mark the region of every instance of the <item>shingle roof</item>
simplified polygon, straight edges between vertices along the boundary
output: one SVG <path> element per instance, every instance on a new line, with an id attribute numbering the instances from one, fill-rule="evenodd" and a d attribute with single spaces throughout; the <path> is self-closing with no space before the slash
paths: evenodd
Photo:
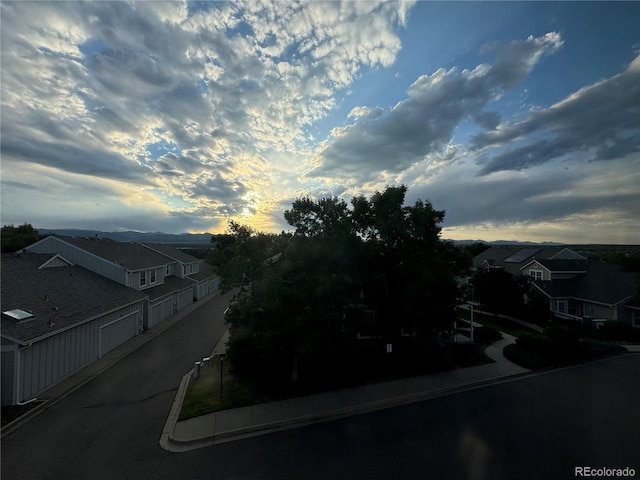
<path id="1" fill-rule="evenodd" d="M 588 261 L 584 260 L 558 259 L 536 259 L 534 260 L 542 265 L 552 272 L 583 272 L 587 271 L 588 265 Z"/>
<path id="2" fill-rule="evenodd" d="M 185 252 L 170 245 L 165 244 L 153 243 L 143 243 L 144 246 L 152 250 L 162 254 L 170 258 L 187 264 L 190 263 L 196 263 L 200 261 L 200 259 L 186 253 Z"/>
<path id="3" fill-rule="evenodd" d="M 197 281 L 200 281 L 217 276 L 214 268 L 204 260 L 201 260 L 199 266 L 199 272 L 191 275 L 187 277 Z"/>
<path id="4" fill-rule="evenodd" d="M 548 259 L 554 255 L 565 249 L 565 247 L 559 246 L 548 246 L 535 248 L 509 245 L 502 245 L 498 246 L 493 246 L 473 258 L 473 263 L 474 269 L 480 266 L 486 261 L 492 266 L 503 268 L 510 273 L 516 276 L 521 274 L 520 268 L 535 258 L 536 260 L 543 259 Z M 513 261 L 505 262 L 509 259 L 514 259 L 519 261 Z"/>
<path id="5" fill-rule="evenodd" d="M 172 262 L 165 256 L 160 253 L 156 252 L 137 243 L 115 241 L 107 238 L 77 237 L 58 237 L 62 240 L 78 247 L 100 257 L 122 266 L 129 270 L 139 270 L 166 265 Z"/>
<path id="6" fill-rule="evenodd" d="M 621 271 L 617 265 L 591 261 L 588 267 L 588 272 L 571 279 L 561 279 L 549 281 L 534 281 L 538 288 L 551 298 L 577 298 L 605 304 L 613 305 L 630 297 L 634 293 L 638 280 L 639 273 Z"/>
<path id="7" fill-rule="evenodd" d="M 155 287 L 145 289 L 144 292 L 149 295 L 150 300 L 154 300 L 170 293 L 192 287 L 194 283 L 193 280 L 180 278 L 172 276 L 164 277 L 164 283 Z"/>
<path id="8" fill-rule="evenodd" d="M 54 255 L 47 254 L 2 254 L 1 259 L 2 280 L 1 287 L 1 312 L 18 308 L 33 313 L 35 318 L 26 322 L 18 324 L 3 317 L 1 321 L 2 335 L 25 343 L 105 313 L 117 308 L 145 298 L 147 294 L 123 286 L 78 266 L 66 266 L 37 269 Z"/>

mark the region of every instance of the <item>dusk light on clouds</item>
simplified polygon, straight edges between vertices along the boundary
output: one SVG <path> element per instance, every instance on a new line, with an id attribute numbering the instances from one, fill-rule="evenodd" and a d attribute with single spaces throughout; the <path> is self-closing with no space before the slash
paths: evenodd
<path id="1" fill-rule="evenodd" d="M 30 223 L 37 228 L 83 228 L 107 231 L 224 232 L 229 218 L 263 231 L 288 230 L 283 213 L 297 197 L 370 195 L 388 185 L 407 184 L 409 204 L 420 198 L 447 212 L 442 237 L 456 239 L 555 241 L 569 243 L 640 243 L 640 2 L 231 2 L 1 2 L 1 223 Z"/>

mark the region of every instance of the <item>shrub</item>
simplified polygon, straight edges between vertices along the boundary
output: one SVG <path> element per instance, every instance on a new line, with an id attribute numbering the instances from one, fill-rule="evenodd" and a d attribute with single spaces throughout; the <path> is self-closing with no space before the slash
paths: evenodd
<path id="1" fill-rule="evenodd" d="M 607 321 L 600 327 L 598 331 L 602 338 L 618 341 L 640 341 L 640 329 L 635 329 L 629 324 L 619 321 Z"/>
<path id="2" fill-rule="evenodd" d="M 551 339 L 545 335 L 537 333 L 524 333 L 519 337 L 517 338 L 516 343 L 521 349 L 533 352 L 550 352 L 554 349 L 554 345 Z"/>
<path id="3" fill-rule="evenodd" d="M 546 328 L 543 333 L 548 337 L 556 348 L 560 349 L 575 348 L 580 340 L 580 334 L 574 330 L 564 326 L 552 326 Z"/>
<path id="4" fill-rule="evenodd" d="M 493 328 L 485 326 L 480 327 L 474 327 L 474 339 L 476 343 L 485 344 L 490 344 L 496 342 L 502 338 L 502 333 L 499 331 Z"/>

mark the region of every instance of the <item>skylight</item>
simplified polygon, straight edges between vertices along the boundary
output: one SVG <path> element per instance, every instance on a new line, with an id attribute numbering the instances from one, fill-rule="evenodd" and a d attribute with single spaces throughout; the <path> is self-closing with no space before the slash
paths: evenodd
<path id="1" fill-rule="evenodd" d="M 14 321 L 20 323 L 30 320 L 35 317 L 32 313 L 19 309 L 14 309 L 3 312 L 3 315 Z"/>

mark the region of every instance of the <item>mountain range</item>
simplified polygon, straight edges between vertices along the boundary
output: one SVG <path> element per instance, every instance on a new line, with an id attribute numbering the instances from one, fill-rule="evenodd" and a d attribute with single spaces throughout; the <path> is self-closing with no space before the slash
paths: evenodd
<path id="1" fill-rule="evenodd" d="M 130 231 L 106 232 L 94 230 L 74 229 L 38 229 L 40 234 L 53 234 L 63 236 L 88 237 L 94 237 L 107 238 L 123 242 L 136 242 L 159 243 L 177 244 L 206 245 L 210 244 L 212 235 L 211 233 L 190 234 L 188 233 L 174 234 L 169 234 L 161 232 L 148 232 Z M 483 243 L 489 245 L 558 245 L 562 243 L 552 242 L 543 242 L 539 243 L 522 241 L 504 240 L 491 241 L 477 240 L 457 240 L 453 242 L 458 245 L 469 245 L 475 243 Z"/>

